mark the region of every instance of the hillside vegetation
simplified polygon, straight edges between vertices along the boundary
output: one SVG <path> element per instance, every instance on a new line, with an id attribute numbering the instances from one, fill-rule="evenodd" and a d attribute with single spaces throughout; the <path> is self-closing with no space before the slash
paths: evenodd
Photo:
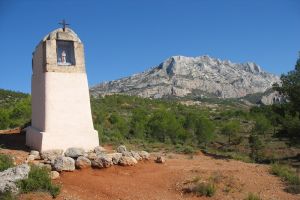
<path id="1" fill-rule="evenodd" d="M 91 96 L 92 114 L 95 128 L 99 134 L 100 142 L 117 144 L 124 143 L 130 143 L 147 148 L 161 147 L 187 153 L 191 153 L 200 148 L 207 152 L 249 161 L 262 162 L 285 161 L 299 161 L 300 126 L 299 111 L 299 101 L 300 63 L 298 59 L 295 70 L 281 77 L 283 85 L 274 87 L 281 93 L 289 97 L 289 103 L 257 107 L 249 107 L 230 99 L 213 101 L 204 99 L 196 104 L 188 104 L 178 99 L 152 99 L 121 95 L 113 95 L 102 97 Z M 18 126 L 23 126 L 30 121 L 31 112 L 29 95 L 12 91 L 0 90 L 0 129 L 12 128 Z"/>
<path id="2" fill-rule="evenodd" d="M 4 129 L 13 128 L 18 126 L 22 126 L 26 123 L 30 122 L 31 115 L 30 96 L 30 95 L 24 93 L 7 90 L 0 89 L 0 129 Z"/>
<path id="3" fill-rule="evenodd" d="M 281 160 L 285 161 L 296 156 L 300 152 L 298 147 L 299 135 L 297 129 L 299 119 L 285 112 L 287 105 L 278 105 L 258 107 L 254 107 L 249 110 L 247 107 L 238 107 L 227 100 L 223 102 L 214 103 L 210 103 L 206 101 L 199 105 L 192 105 L 188 106 L 177 100 L 159 100 L 147 99 L 133 96 L 115 95 L 101 97 L 91 97 L 92 114 L 95 128 L 99 132 L 100 143 L 109 143 L 114 144 L 129 143 L 153 150 L 163 148 L 180 152 L 191 153 L 201 148 L 210 153 L 218 154 L 246 161 L 267 162 L 271 162 Z M 18 126 L 22 126 L 30 121 L 31 109 L 29 95 L 15 93 L 9 91 L 7 94 L 14 94 L 16 98 L 5 106 L 0 107 L 0 119 L 1 129 L 12 128 Z"/>

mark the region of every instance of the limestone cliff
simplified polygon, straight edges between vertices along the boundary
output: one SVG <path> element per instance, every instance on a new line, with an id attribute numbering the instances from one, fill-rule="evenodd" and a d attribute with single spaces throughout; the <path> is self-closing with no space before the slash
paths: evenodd
<path id="1" fill-rule="evenodd" d="M 101 83 L 95 86 L 90 89 L 92 95 L 104 95 L 116 93 L 122 93 L 132 95 L 136 95 L 144 97 L 160 98 L 166 96 L 172 96 L 183 97 L 188 95 L 197 96 L 202 96 L 224 98 L 239 98 L 251 94 L 262 93 L 271 88 L 273 83 L 280 81 L 279 77 L 264 71 L 257 64 L 250 62 L 239 64 L 228 61 L 224 61 L 206 56 L 193 57 L 177 56 L 173 56 L 168 59 L 157 66 L 152 68 L 147 71 L 117 80 Z"/>

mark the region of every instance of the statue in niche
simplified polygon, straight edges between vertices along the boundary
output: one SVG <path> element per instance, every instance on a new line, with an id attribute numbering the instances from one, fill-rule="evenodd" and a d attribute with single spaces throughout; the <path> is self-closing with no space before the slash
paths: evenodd
<path id="1" fill-rule="evenodd" d="M 67 54 L 65 50 L 62 50 L 60 56 L 58 56 L 58 64 L 61 65 L 71 65 L 70 61 L 69 63 L 68 61 Z"/>
<path id="2" fill-rule="evenodd" d="M 66 41 L 57 41 L 57 64 L 63 66 L 68 66 L 75 65 L 74 47 L 72 42 Z"/>
<path id="3" fill-rule="evenodd" d="M 66 54 L 65 50 L 63 50 L 61 56 L 61 62 L 64 64 L 66 64 Z"/>

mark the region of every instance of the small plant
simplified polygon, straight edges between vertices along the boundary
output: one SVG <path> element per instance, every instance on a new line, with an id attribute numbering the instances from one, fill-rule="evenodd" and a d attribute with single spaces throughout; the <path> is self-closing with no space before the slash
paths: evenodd
<path id="1" fill-rule="evenodd" d="M 210 183 L 200 183 L 198 184 L 194 187 L 193 192 L 197 194 L 197 195 L 210 197 L 214 196 L 214 195 L 216 191 L 216 186 L 214 184 Z"/>
<path id="2" fill-rule="evenodd" d="M 182 152 L 185 154 L 194 154 L 195 153 L 195 149 L 191 146 L 186 146 L 184 147 Z"/>
<path id="3" fill-rule="evenodd" d="M 291 169 L 290 167 L 283 165 L 277 164 L 273 164 L 271 167 L 271 168 L 270 172 L 275 175 L 281 177 L 282 180 L 287 182 L 289 184 L 286 190 L 289 192 L 298 194 L 299 192 L 300 194 L 300 179 L 296 172 Z"/>
<path id="4" fill-rule="evenodd" d="M 6 191 L 3 193 L 0 192 L 0 200 L 15 200 L 16 199 L 14 195 L 13 196 L 12 192 L 8 191 Z"/>
<path id="5" fill-rule="evenodd" d="M 29 174 L 28 179 L 22 180 L 18 183 L 19 187 L 20 189 L 21 187 L 21 192 L 26 193 L 34 191 L 43 191 L 48 192 L 55 198 L 60 192 L 60 186 L 52 184 L 51 179 L 49 175 L 49 171 L 45 168 L 40 168 L 36 166 L 31 166 L 31 169 Z"/>
<path id="6" fill-rule="evenodd" d="M 195 176 L 195 178 L 194 176 L 190 182 L 191 183 L 196 183 L 200 181 L 201 179 L 201 177 L 199 176 Z"/>
<path id="7" fill-rule="evenodd" d="M 209 179 L 212 183 L 216 184 L 220 183 L 223 178 L 224 180 L 224 177 L 221 172 L 217 171 L 215 172 L 211 175 Z"/>
<path id="8" fill-rule="evenodd" d="M 9 168 L 14 166 L 13 164 L 13 160 L 9 155 L 1 154 L 0 155 L 0 171 L 3 171 Z"/>
<path id="9" fill-rule="evenodd" d="M 249 193 L 247 197 L 246 196 L 245 200 L 262 200 L 259 196 L 253 193 Z"/>

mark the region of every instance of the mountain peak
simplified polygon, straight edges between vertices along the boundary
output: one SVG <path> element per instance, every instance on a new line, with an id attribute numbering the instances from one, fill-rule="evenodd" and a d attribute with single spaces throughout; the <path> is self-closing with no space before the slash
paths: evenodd
<path id="1" fill-rule="evenodd" d="M 91 92 L 93 95 L 100 94 L 102 95 L 114 93 L 125 93 L 131 95 L 138 95 L 144 97 L 180 96 L 181 97 L 189 95 L 205 95 L 223 98 L 236 98 L 259 92 L 263 92 L 272 87 L 272 83 L 279 82 L 279 77 L 268 73 L 264 72 L 260 66 L 253 62 L 249 62 L 240 64 L 225 60 L 225 61 L 205 55 L 204 56 L 192 57 L 179 55 L 175 56 L 171 56 L 157 66 L 149 70 L 139 74 L 107 83 L 103 83 L 91 88 Z"/>

